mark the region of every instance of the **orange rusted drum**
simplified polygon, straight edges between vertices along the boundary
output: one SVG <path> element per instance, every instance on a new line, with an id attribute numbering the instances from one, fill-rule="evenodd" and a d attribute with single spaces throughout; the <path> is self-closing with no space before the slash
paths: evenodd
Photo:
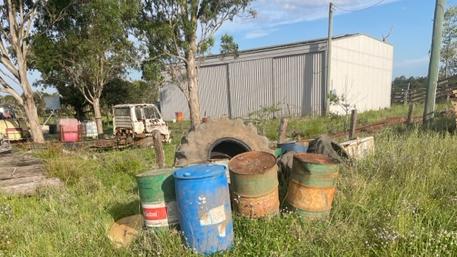
<path id="1" fill-rule="evenodd" d="M 255 219 L 258 218 L 262 218 L 276 215 L 279 211 L 279 197 L 278 188 L 275 188 L 273 191 L 263 196 L 255 197 L 250 197 L 240 196 L 235 193 L 233 195 L 233 208 L 242 216 Z"/>
<path id="2" fill-rule="evenodd" d="M 184 113 L 182 112 L 175 112 L 176 121 L 179 122 L 185 121 L 184 120 Z"/>
<path id="3" fill-rule="evenodd" d="M 288 194 L 288 200 L 290 204 L 296 208 L 311 211 L 319 212 L 323 211 L 327 211 L 331 209 L 334 196 L 337 188 L 315 188 L 304 186 L 297 182 L 293 180 L 289 181 Z"/>
<path id="4" fill-rule="evenodd" d="M 338 165 L 326 155 L 303 153 L 297 153 L 294 156 L 291 178 L 288 185 L 288 190 L 286 198 L 288 204 L 300 214 L 307 217 L 324 218 L 329 215 L 336 190 L 336 179 L 338 175 Z"/>

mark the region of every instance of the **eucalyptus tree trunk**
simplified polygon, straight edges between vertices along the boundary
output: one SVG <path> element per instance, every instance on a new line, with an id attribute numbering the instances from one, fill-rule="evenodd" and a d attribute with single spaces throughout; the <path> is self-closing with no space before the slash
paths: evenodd
<path id="1" fill-rule="evenodd" d="M 197 51 L 196 38 L 195 34 L 189 37 L 189 42 L 190 46 L 186 56 L 186 62 L 187 60 L 186 67 L 187 74 L 188 94 L 188 105 L 190 113 L 190 117 L 192 124 L 192 129 L 195 129 L 201 123 L 200 112 L 200 107 L 198 89 L 198 69 L 195 56 Z"/>
<path id="2" fill-rule="evenodd" d="M 32 138 L 35 143 L 44 143 L 44 139 L 35 102 L 33 98 L 33 92 L 27 76 L 27 60 L 29 52 L 29 38 L 32 25 L 36 15 L 36 6 L 26 11 L 24 0 L 11 1 L 13 0 L 7 0 L 2 3 L 3 12 L 2 13 L 2 33 L 0 35 L 0 62 L 3 66 L 0 76 L 0 92 L 6 93 L 13 96 L 23 108 L 29 125 Z M 13 79 L 22 87 L 22 93 L 11 86 L 6 80 Z"/>
<path id="3" fill-rule="evenodd" d="M 30 133 L 32 138 L 35 143 L 43 143 L 45 142 L 38 116 L 37 110 L 33 96 L 27 95 L 27 97 L 24 93 L 24 98 L 25 98 L 23 107 L 30 127 Z"/>
<path id="4" fill-rule="evenodd" d="M 33 96 L 33 92 L 30 84 L 27 77 L 27 66 L 23 58 L 22 54 L 18 54 L 17 58 L 19 63 L 18 68 L 19 78 L 23 91 L 23 108 L 29 124 L 31 137 L 35 143 L 43 143 L 45 142 L 36 106 Z"/>
<path id="5" fill-rule="evenodd" d="M 94 112 L 95 120 L 97 128 L 97 132 L 99 136 L 100 135 L 104 134 L 103 127 L 101 111 L 100 106 L 100 98 L 98 97 L 99 98 L 94 98 L 92 104 Z"/>

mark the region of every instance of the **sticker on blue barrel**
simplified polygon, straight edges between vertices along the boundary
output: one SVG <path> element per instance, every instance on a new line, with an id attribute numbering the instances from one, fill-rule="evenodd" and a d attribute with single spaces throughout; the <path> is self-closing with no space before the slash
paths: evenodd
<path id="1" fill-rule="evenodd" d="M 206 226 L 218 224 L 224 222 L 226 219 L 225 210 L 224 205 L 221 205 L 214 208 L 213 208 L 206 212 L 203 212 L 200 217 L 200 225 L 202 226 Z"/>

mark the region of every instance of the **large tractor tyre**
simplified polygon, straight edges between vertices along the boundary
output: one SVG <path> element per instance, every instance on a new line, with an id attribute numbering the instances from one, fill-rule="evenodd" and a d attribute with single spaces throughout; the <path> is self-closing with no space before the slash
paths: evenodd
<path id="1" fill-rule="evenodd" d="M 242 120 L 216 119 L 202 124 L 182 138 L 181 143 L 178 147 L 175 157 L 175 165 L 179 167 L 191 164 L 205 162 L 211 159 L 229 159 L 241 153 L 251 151 L 264 151 L 272 153 L 272 151 L 269 147 L 269 142 L 266 137 L 258 135 L 256 127 L 251 124 L 245 125 Z"/>

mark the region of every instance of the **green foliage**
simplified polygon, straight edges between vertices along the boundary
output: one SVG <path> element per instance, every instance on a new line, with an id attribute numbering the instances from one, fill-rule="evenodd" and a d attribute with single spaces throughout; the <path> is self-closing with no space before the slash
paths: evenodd
<path id="1" fill-rule="evenodd" d="M 40 31 L 35 38 L 33 46 L 33 54 L 32 63 L 34 67 L 42 73 L 43 80 L 41 84 L 55 86 L 70 103 L 85 102 L 80 100 L 92 101 L 100 96 L 105 85 L 114 79 L 121 77 L 124 73 L 126 68 L 133 65 L 135 52 L 133 44 L 128 38 L 131 22 L 138 10 L 137 1 L 97 0 L 74 4 L 71 0 L 64 1 L 54 0 L 49 2 L 49 9 L 43 20 L 37 27 Z M 48 16 L 57 15 L 63 12 L 67 13 L 56 22 L 50 22 Z M 75 109 L 80 110 L 82 106 L 75 105 Z M 72 88 L 70 93 L 65 89 Z M 80 93 L 73 94 L 79 89 Z"/>
<path id="2" fill-rule="evenodd" d="M 456 75 L 457 73 L 457 6 L 451 6 L 446 10 L 444 18 L 443 30 L 443 34 L 441 54 L 441 61 L 442 65 L 441 70 L 441 75 L 446 77 Z"/>
<path id="3" fill-rule="evenodd" d="M 140 81 L 136 81 L 132 82 L 125 80 L 119 79 L 115 79 L 108 83 L 102 95 L 102 103 L 106 111 L 110 111 L 112 107 L 117 104 L 124 104 L 147 103 L 156 103 L 159 97 L 158 93 L 159 93 L 157 85 L 153 84 L 152 82 Z"/>
<path id="4" fill-rule="evenodd" d="M 409 83 L 411 89 L 420 88 L 425 88 L 426 86 L 427 81 L 427 77 L 420 77 L 422 76 L 416 77 L 410 77 L 408 78 L 404 76 L 398 76 L 400 77 L 396 77 L 392 83 L 392 90 L 399 89 L 407 89 Z"/>
<path id="5" fill-rule="evenodd" d="M 141 14 L 136 24 L 137 32 L 137 36 L 145 43 L 149 55 L 149 59 L 145 61 L 146 66 L 153 65 L 163 68 L 168 68 L 169 73 L 177 72 L 175 70 L 171 71 L 171 64 L 181 63 L 187 66 L 188 62 L 184 60 L 198 56 L 201 57 L 214 45 L 214 35 L 223 23 L 246 11 L 251 0 L 208 1 L 204 0 L 181 1 L 163 0 L 146 0 L 142 2 Z M 171 74 L 173 78 L 176 78 L 176 74 Z M 199 34 L 197 38 L 197 30 Z M 180 75 L 178 79 L 182 79 Z"/>
<path id="6" fill-rule="evenodd" d="M 236 59 L 239 55 L 239 47 L 237 43 L 234 40 L 233 36 L 227 34 L 223 34 L 221 38 L 221 43 L 220 48 L 221 46 L 221 52 L 220 52 L 222 56 L 223 57 L 231 55 L 235 57 Z"/>
<path id="7" fill-rule="evenodd" d="M 276 113 L 280 111 L 281 110 L 277 104 L 269 106 L 262 106 L 257 110 L 248 114 L 248 118 L 250 122 L 251 122 L 259 129 L 262 134 L 266 134 L 266 130 L 270 120 L 276 117 Z"/>

